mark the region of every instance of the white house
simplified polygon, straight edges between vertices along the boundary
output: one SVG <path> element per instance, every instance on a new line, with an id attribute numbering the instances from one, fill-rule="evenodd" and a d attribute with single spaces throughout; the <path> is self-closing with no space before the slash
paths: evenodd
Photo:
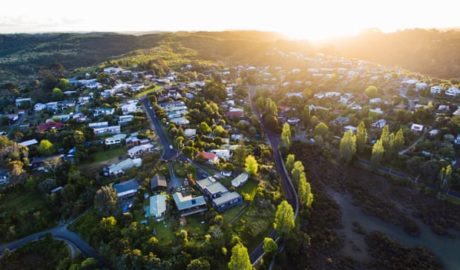
<path id="1" fill-rule="evenodd" d="M 89 122 L 88 127 L 93 128 L 107 127 L 108 126 L 108 122 L 106 121 L 102 121 L 104 122 L 96 122 L 90 123 Z"/>
<path id="2" fill-rule="evenodd" d="M 145 144 L 143 144 L 135 146 L 129 149 L 128 150 L 128 155 L 132 158 L 140 156 L 148 152 L 152 152 L 154 149 L 155 148 L 153 144 L 149 143 Z"/>
<path id="3" fill-rule="evenodd" d="M 196 129 L 185 129 L 184 132 L 185 137 L 190 138 L 192 138 L 196 136 Z"/>
<path id="4" fill-rule="evenodd" d="M 166 212 L 166 196 L 162 194 L 158 194 L 150 197 L 150 203 L 149 212 L 150 216 L 155 218 L 158 222 L 159 221 L 163 220 Z"/>
<path id="5" fill-rule="evenodd" d="M 137 105 L 138 101 L 136 100 L 131 100 L 121 105 L 121 109 L 123 113 L 124 114 L 128 114 L 133 113 L 139 110 Z"/>
<path id="6" fill-rule="evenodd" d="M 138 158 L 133 159 L 129 158 L 127 159 L 122 161 L 118 163 L 110 165 L 110 166 L 105 168 L 104 174 L 108 176 L 109 175 L 115 175 L 122 174 L 126 171 L 132 168 L 136 167 L 140 167 L 142 164 L 142 159 Z"/>
<path id="7" fill-rule="evenodd" d="M 456 96 L 460 95 L 460 89 L 456 87 L 450 87 L 450 88 L 446 90 L 445 94 L 448 96 L 452 97 L 456 97 Z"/>
<path id="8" fill-rule="evenodd" d="M 115 109 L 113 108 L 96 108 L 95 110 L 94 108 L 93 115 L 96 117 L 102 115 L 113 115 L 115 111 Z"/>
<path id="9" fill-rule="evenodd" d="M 118 123 L 120 125 L 122 125 L 133 121 L 134 117 L 133 115 L 121 115 L 123 116 L 119 116 Z"/>
<path id="10" fill-rule="evenodd" d="M 235 187 L 239 187 L 241 186 L 248 180 L 249 176 L 247 173 L 242 173 L 239 175 L 231 181 L 232 186 Z"/>
<path id="11" fill-rule="evenodd" d="M 414 123 L 411 126 L 411 131 L 415 133 L 418 133 L 423 131 L 424 127 L 423 125 Z"/>
<path id="12" fill-rule="evenodd" d="M 121 132 L 121 127 L 118 125 L 114 126 L 110 126 L 100 127 L 93 128 L 93 131 L 95 135 L 115 134 L 117 134 Z"/>
<path id="13" fill-rule="evenodd" d="M 373 126 L 371 127 L 382 129 L 386 124 L 386 120 L 384 119 L 380 119 L 370 125 Z"/>
<path id="14" fill-rule="evenodd" d="M 225 149 L 213 149 L 215 150 L 211 150 L 210 152 L 216 155 L 218 158 L 226 160 L 230 159 L 231 155 L 230 151 Z"/>
<path id="15" fill-rule="evenodd" d="M 180 117 L 178 118 L 174 118 L 170 119 L 171 122 L 177 125 L 187 125 L 191 122 L 189 120 L 184 117 Z"/>
<path id="16" fill-rule="evenodd" d="M 126 134 L 116 134 L 115 136 L 109 137 L 104 140 L 105 145 L 110 145 L 121 144 L 122 142 L 127 136 Z"/>
<path id="17" fill-rule="evenodd" d="M 38 141 L 35 139 L 30 139 L 32 140 L 28 140 L 18 143 L 21 145 L 27 147 L 38 144 Z"/>
<path id="18" fill-rule="evenodd" d="M 433 95 L 441 94 L 441 93 L 443 89 L 441 86 L 437 85 L 436 86 L 432 86 L 430 89 L 430 93 Z"/>
<path id="19" fill-rule="evenodd" d="M 46 104 L 40 103 L 36 103 L 34 106 L 34 111 L 41 111 L 45 109 L 46 109 L 47 105 L 46 107 Z"/>
<path id="20" fill-rule="evenodd" d="M 17 98 L 15 101 L 15 103 L 17 107 L 25 104 L 30 104 L 32 103 L 32 99 L 30 98 Z"/>

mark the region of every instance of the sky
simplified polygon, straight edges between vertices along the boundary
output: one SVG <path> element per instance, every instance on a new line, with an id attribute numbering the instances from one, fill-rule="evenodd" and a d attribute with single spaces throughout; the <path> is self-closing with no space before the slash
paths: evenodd
<path id="1" fill-rule="evenodd" d="M 116 32 L 137 31 L 183 31 L 258 30 L 279 32 L 289 37 L 314 40 L 353 35 L 370 28 L 377 28 L 385 32 L 389 32 L 409 28 L 443 28 L 460 27 L 460 17 L 458 13 L 460 6 L 460 0 L 302 0 L 283 0 L 279 1 L 265 0 L 233 0 L 229 1 L 211 0 L 128 0 L 121 1 L 113 0 L 3 0 L 0 11 L 0 33 L 39 32 L 112 31 Z"/>

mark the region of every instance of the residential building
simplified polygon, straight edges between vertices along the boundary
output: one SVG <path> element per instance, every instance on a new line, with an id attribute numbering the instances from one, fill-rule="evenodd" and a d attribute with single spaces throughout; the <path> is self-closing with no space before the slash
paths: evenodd
<path id="1" fill-rule="evenodd" d="M 45 105 L 47 104 L 40 103 L 36 103 L 34 106 L 34 111 L 38 112 L 39 111 L 45 110 L 47 106 Z"/>
<path id="2" fill-rule="evenodd" d="M 214 149 L 210 151 L 210 152 L 214 154 L 219 158 L 221 159 L 228 160 L 231 158 L 231 154 L 230 150 L 226 149 Z"/>
<path id="3" fill-rule="evenodd" d="M 118 120 L 118 124 L 121 125 L 123 125 L 129 123 L 133 121 L 134 117 L 133 115 L 121 115 L 123 116 L 119 116 Z"/>
<path id="4" fill-rule="evenodd" d="M 95 135 L 100 135 L 113 134 L 117 134 L 121 132 L 121 127 L 118 125 L 114 126 L 99 127 L 93 128 L 93 131 Z"/>
<path id="5" fill-rule="evenodd" d="M 115 164 L 113 164 L 105 168 L 104 169 L 104 175 L 108 176 L 111 175 L 117 175 L 124 174 L 126 171 L 135 167 L 140 167 L 142 164 L 142 159 L 138 158 L 134 158 L 134 159 L 129 158 L 127 159 Z"/>
<path id="6" fill-rule="evenodd" d="M 121 144 L 126 137 L 128 135 L 124 134 L 116 134 L 116 135 L 109 137 L 104 140 L 104 144 L 107 145 L 112 145 Z"/>
<path id="7" fill-rule="evenodd" d="M 235 108 L 233 107 L 228 110 L 230 111 L 225 112 L 225 115 L 229 118 L 240 118 L 244 117 L 244 110 L 241 108 Z"/>
<path id="8" fill-rule="evenodd" d="M 232 207 L 239 205 L 243 202 L 241 195 L 236 192 L 228 192 L 226 193 L 225 193 L 221 196 L 212 200 L 212 204 L 213 206 L 218 212 L 222 212 Z"/>
<path id="9" fill-rule="evenodd" d="M 113 185 L 114 190 L 115 189 L 117 196 L 119 199 L 123 199 L 132 197 L 136 194 L 138 190 L 140 185 L 136 179 L 132 179 L 127 181 L 116 184 Z"/>
<path id="10" fill-rule="evenodd" d="M 108 108 L 102 107 L 104 108 L 98 108 L 94 109 L 93 114 L 96 117 L 103 115 L 113 115 L 115 113 L 115 109 L 113 108 Z"/>
<path id="11" fill-rule="evenodd" d="M 180 212 L 182 216 L 186 216 L 206 211 L 207 210 L 206 203 L 206 202 L 203 196 L 200 196 L 194 197 L 191 195 L 183 196 L 181 192 L 177 192 L 172 195 L 177 208 Z"/>
<path id="12" fill-rule="evenodd" d="M 159 194 L 150 197 L 149 213 L 149 216 L 153 217 L 158 221 L 160 221 L 164 219 L 166 211 L 166 196 L 161 194 Z"/>
<path id="13" fill-rule="evenodd" d="M 414 123 L 411 126 L 411 131 L 415 133 L 419 133 L 423 131 L 424 127 L 423 125 Z"/>
<path id="14" fill-rule="evenodd" d="M 167 187 L 167 182 L 165 176 L 160 174 L 156 174 L 151 180 L 150 182 L 150 186 L 151 190 L 166 189 Z"/>
<path id="15" fill-rule="evenodd" d="M 207 196 L 211 199 L 219 197 L 223 194 L 227 192 L 228 192 L 227 188 L 217 181 L 212 177 L 209 177 L 204 179 L 196 181 L 196 183 L 200 190 Z"/>
<path id="16" fill-rule="evenodd" d="M 387 123 L 385 119 L 380 119 L 378 120 L 370 125 L 372 126 L 370 127 L 379 128 L 377 129 L 382 129 L 386 124 Z"/>
<path id="17" fill-rule="evenodd" d="M 30 98 L 17 98 L 15 101 L 16 107 L 19 107 L 25 105 L 30 105 L 32 103 L 32 99 Z"/>
<path id="18" fill-rule="evenodd" d="M 185 129 L 184 132 L 184 136 L 188 138 L 192 138 L 196 136 L 196 129 Z"/>
<path id="19" fill-rule="evenodd" d="M 201 152 L 197 154 L 198 159 L 199 158 L 202 158 L 207 161 L 207 162 L 211 164 L 215 164 L 219 162 L 219 160 L 216 154 L 207 152 Z"/>
<path id="20" fill-rule="evenodd" d="M 246 183 L 249 178 L 249 176 L 246 172 L 242 173 L 236 177 L 231 181 L 232 186 L 236 188 L 241 186 L 245 183 Z"/>
<path id="21" fill-rule="evenodd" d="M 36 130 L 37 130 L 38 133 L 43 133 L 47 132 L 51 130 L 61 130 L 64 126 L 64 124 L 63 123 L 50 121 L 50 122 L 43 123 L 38 125 Z"/>
<path id="22" fill-rule="evenodd" d="M 142 144 L 137 146 L 131 147 L 133 148 L 128 149 L 128 155 L 132 158 L 141 156 L 146 153 L 151 152 L 155 149 L 154 145 L 150 143 L 146 143 L 148 144 Z"/>

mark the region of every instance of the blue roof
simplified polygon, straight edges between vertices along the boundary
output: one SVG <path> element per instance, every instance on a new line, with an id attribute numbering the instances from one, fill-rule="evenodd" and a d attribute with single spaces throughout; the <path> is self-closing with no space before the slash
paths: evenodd
<path id="1" fill-rule="evenodd" d="M 115 190 L 117 194 L 125 192 L 131 190 L 138 190 L 139 186 L 139 184 L 136 179 L 132 179 L 118 184 L 114 184 L 113 187 Z"/>

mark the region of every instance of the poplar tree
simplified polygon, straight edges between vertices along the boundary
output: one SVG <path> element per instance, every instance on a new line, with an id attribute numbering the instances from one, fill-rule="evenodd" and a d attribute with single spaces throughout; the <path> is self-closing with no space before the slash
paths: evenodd
<path id="1" fill-rule="evenodd" d="M 356 143 L 357 151 L 362 153 L 365 148 L 368 138 L 368 136 L 366 128 L 364 122 L 361 121 L 357 128 L 356 139 Z"/>
<path id="2" fill-rule="evenodd" d="M 371 161 L 373 166 L 375 166 L 379 165 L 383 157 L 384 152 L 385 152 L 382 140 L 380 139 L 373 145 L 372 152 Z"/>
<path id="3" fill-rule="evenodd" d="M 340 142 L 340 147 L 339 145 L 340 151 L 340 155 L 343 160 L 347 163 L 351 161 L 353 157 L 356 152 L 356 137 L 350 129 L 349 131 L 345 132 Z"/>

